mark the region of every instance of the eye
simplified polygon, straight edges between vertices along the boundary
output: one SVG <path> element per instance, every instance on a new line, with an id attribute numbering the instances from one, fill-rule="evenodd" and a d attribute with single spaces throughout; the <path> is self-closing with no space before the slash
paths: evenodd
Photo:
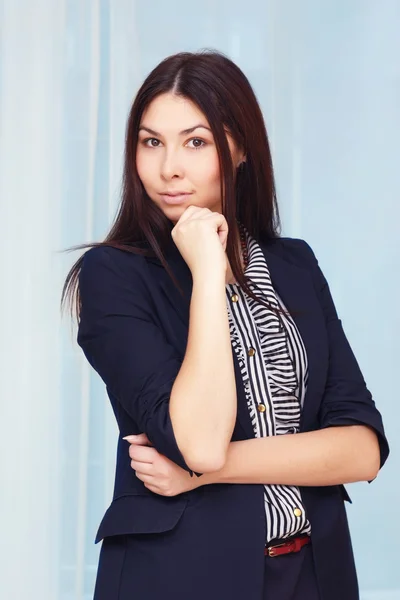
<path id="1" fill-rule="evenodd" d="M 143 139 L 141 143 L 146 146 L 149 147 L 158 147 L 152 144 L 149 146 L 147 143 L 147 142 L 152 141 L 160 142 L 159 141 L 157 138 L 145 138 L 147 139 Z"/>
<path id="2" fill-rule="evenodd" d="M 202 148 L 206 143 L 205 141 L 199 138 L 193 138 L 188 142 L 195 142 L 193 141 L 200 142 L 201 145 L 196 145 L 192 148 L 196 150 Z"/>

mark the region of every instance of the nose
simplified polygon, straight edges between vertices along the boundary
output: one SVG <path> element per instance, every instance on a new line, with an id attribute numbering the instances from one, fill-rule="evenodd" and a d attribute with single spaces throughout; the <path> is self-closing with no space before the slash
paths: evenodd
<path id="1" fill-rule="evenodd" d="M 177 153 L 170 152 L 165 154 L 161 164 L 161 177 L 168 180 L 176 176 L 182 177 L 183 173 L 183 167 Z"/>

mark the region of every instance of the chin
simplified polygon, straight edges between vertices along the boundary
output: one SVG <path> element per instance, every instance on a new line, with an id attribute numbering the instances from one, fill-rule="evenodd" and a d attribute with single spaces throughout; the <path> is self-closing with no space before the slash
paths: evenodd
<path id="1" fill-rule="evenodd" d="M 188 207 L 190 205 L 184 204 L 180 204 L 182 205 L 170 206 L 163 206 L 162 210 L 165 215 L 170 219 L 174 219 L 178 220 L 183 213 Z"/>

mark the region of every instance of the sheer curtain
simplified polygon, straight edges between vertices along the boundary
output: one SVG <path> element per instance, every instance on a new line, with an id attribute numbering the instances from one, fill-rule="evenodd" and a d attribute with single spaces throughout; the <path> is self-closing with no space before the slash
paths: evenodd
<path id="1" fill-rule="evenodd" d="M 399 248 L 398 201 L 400 186 L 397 143 L 400 136 L 400 38 L 400 6 L 397 1 L 346 0 L 303 0 L 261 0 L 190 3 L 182 0 L 149 2 L 137 0 L 37 0 L 0 0 L 0 210 L 2 229 L 0 260 L 2 277 L 1 310 L 1 494 L 2 536 L 0 570 L 2 596 L 10 600 L 35 597 L 44 600 L 89 600 L 92 596 L 99 549 L 93 542 L 97 525 L 112 496 L 117 431 L 103 384 L 90 369 L 75 342 L 76 332 L 67 317 L 61 321 L 58 306 L 63 280 L 79 253 L 61 253 L 69 246 L 104 237 L 118 204 L 126 117 L 134 94 L 146 74 L 165 56 L 178 51 L 212 47 L 226 52 L 249 76 L 262 106 L 271 140 L 285 235 L 305 238 L 314 249 L 327 276 L 344 326 L 385 422 L 392 447 L 391 460 L 374 483 L 349 486 L 353 502 L 348 509 L 363 600 L 392 600 L 400 598 L 397 539 L 399 532 L 397 509 L 400 500 L 398 422 L 400 418 L 394 376 L 399 359 L 399 318 L 397 313 Z"/>

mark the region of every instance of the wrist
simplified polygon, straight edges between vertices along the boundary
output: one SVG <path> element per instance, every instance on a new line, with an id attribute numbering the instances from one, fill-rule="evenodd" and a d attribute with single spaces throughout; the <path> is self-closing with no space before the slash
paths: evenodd
<path id="1" fill-rule="evenodd" d="M 215 264 L 211 267 L 206 267 L 198 268 L 192 271 L 192 277 L 193 283 L 198 282 L 202 286 L 206 285 L 210 282 L 214 283 L 218 283 L 220 281 L 224 282 L 226 277 L 226 272 L 227 270 L 226 265 L 221 265 Z"/>

